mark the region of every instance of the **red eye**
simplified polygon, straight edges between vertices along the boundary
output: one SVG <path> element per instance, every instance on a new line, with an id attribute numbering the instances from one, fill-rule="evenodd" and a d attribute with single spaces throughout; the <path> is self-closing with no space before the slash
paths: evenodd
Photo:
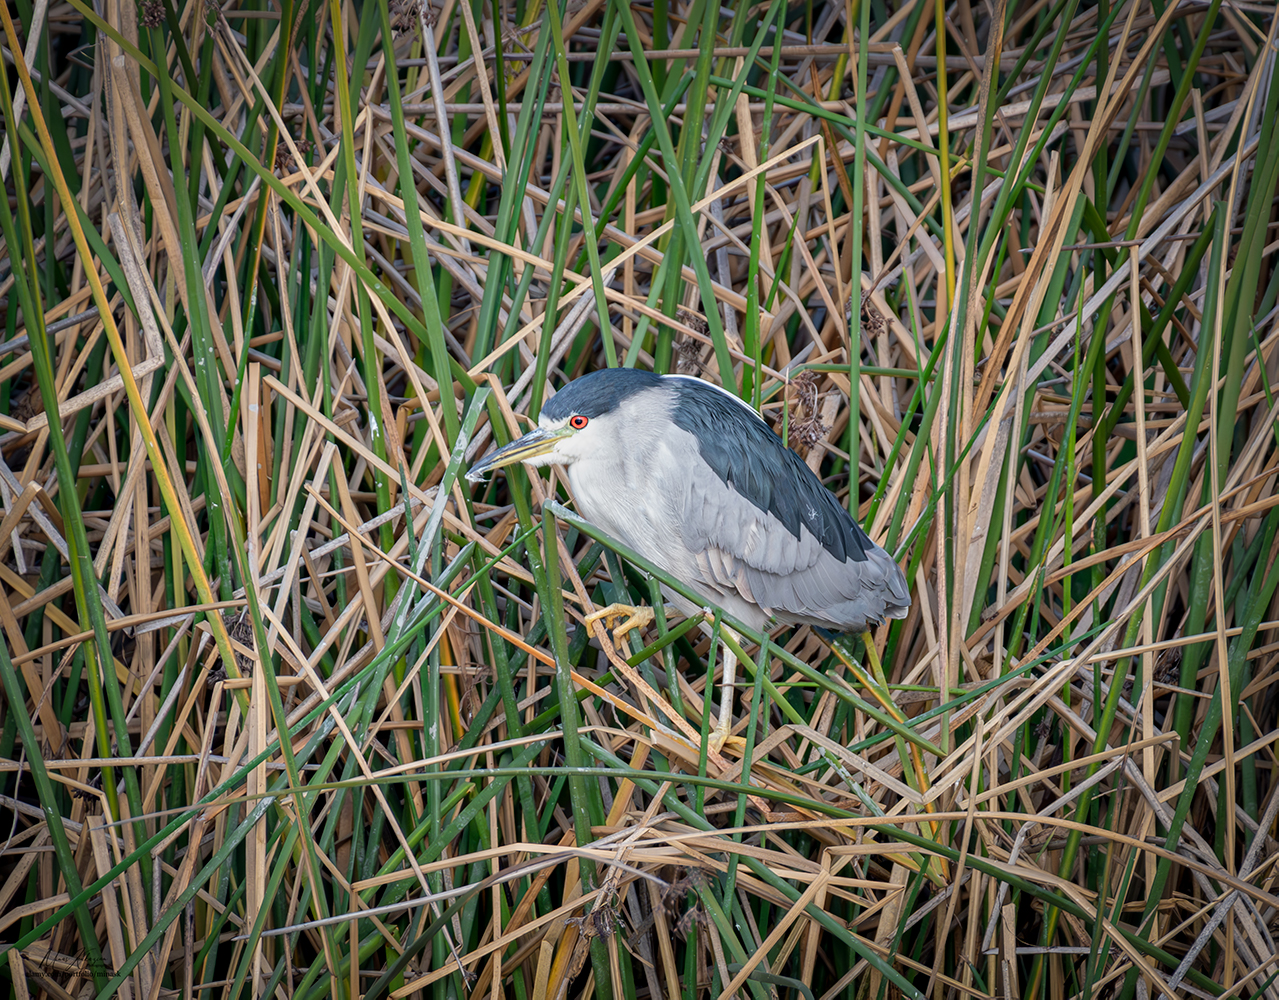
<path id="1" fill-rule="evenodd" d="M 589 421 L 588 417 L 578 414 L 571 417 L 568 424 L 574 429 L 579 431 L 583 429 L 588 425 Z"/>

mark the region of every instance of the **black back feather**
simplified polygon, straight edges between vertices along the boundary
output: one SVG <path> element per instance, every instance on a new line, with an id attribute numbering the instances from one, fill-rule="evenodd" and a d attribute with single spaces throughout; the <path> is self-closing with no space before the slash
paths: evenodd
<path id="1" fill-rule="evenodd" d="M 841 561 L 865 561 L 872 542 L 833 495 L 810 470 L 753 411 L 710 384 L 686 377 L 663 380 L 675 392 L 674 423 L 697 437 L 702 457 L 722 480 L 762 511 L 773 514 L 798 540 L 801 526 L 807 527 L 827 551 Z"/>

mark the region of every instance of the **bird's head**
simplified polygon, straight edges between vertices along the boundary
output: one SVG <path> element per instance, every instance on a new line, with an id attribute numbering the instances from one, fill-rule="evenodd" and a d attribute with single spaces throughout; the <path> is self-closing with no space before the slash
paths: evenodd
<path id="1" fill-rule="evenodd" d="M 577 461 L 616 449 L 624 437 L 618 423 L 624 419 L 619 411 L 627 398 L 661 384 L 660 376 L 633 369 L 607 369 L 591 373 L 571 382 L 543 406 L 537 428 L 508 445 L 492 453 L 474 466 L 467 474 L 468 481 L 477 482 L 494 470 L 520 462 L 532 467 L 551 465 L 570 465 Z"/>

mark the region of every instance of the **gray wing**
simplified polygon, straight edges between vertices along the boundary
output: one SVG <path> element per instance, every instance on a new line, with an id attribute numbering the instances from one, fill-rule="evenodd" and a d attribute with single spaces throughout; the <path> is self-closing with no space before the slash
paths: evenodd
<path id="1" fill-rule="evenodd" d="M 802 518 L 797 535 L 771 511 L 764 510 L 717 477 L 693 476 L 683 492 L 685 503 L 680 520 L 684 542 L 692 562 L 688 572 L 695 586 L 728 599 L 720 602 L 732 613 L 738 600 L 757 606 L 784 622 L 813 624 L 839 631 L 857 632 L 888 619 L 905 617 L 911 600 L 904 575 L 889 554 L 872 542 L 840 507 L 861 544 L 860 551 L 849 551 L 843 559 L 826 548 Z"/>

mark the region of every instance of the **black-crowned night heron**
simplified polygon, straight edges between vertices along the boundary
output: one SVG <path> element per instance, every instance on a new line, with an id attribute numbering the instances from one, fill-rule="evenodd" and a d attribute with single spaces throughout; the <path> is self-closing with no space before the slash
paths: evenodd
<path id="1" fill-rule="evenodd" d="M 542 407 L 538 428 L 485 458 L 467 476 L 473 481 L 498 468 L 520 462 L 530 466 L 563 465 L 581 515 L 747 626 L 762 631 L 772 618 L 784 624 L 808 624 L 839 632 L 863 632 L 887 619 L 904 617 L 911 602 L 905 576 L 890 555 L 873 542 L 798 456 L 786 446 L 752 408 L 723 389 L 689 376 L 664 376 L 633 369 L 607 369 L 576 378 Z M 735 657 L 726 653 L 716 746 L 722 746 L 731 728 Z M 676 594 L 667 594 L 674 604 L 689 615 L 701 610 Z"/>

